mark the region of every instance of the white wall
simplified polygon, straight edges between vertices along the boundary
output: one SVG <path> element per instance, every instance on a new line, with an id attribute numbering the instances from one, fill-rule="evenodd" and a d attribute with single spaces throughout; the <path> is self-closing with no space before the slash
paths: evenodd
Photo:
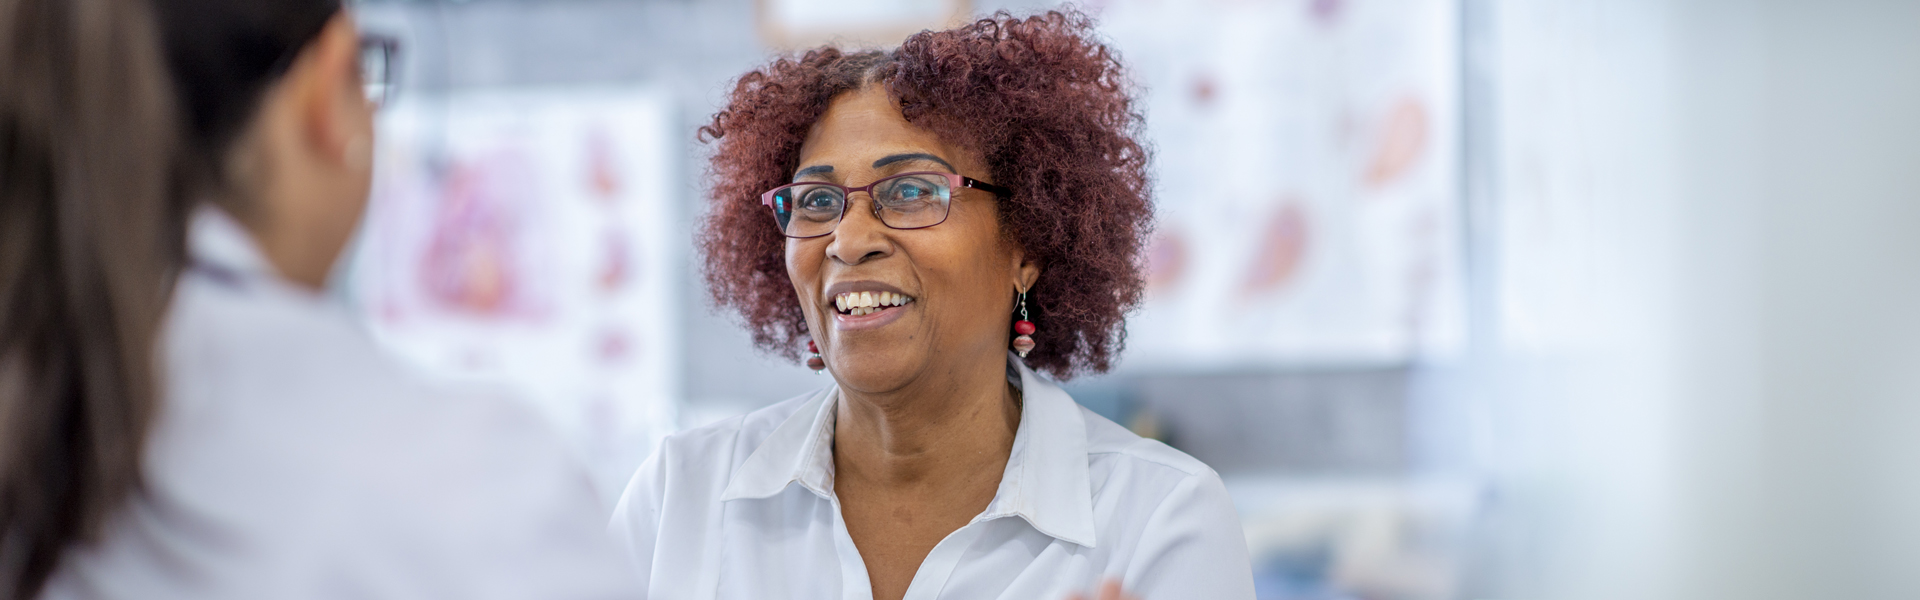
<path id="1" fill-rule="evenodd" d="M 1722 15 L 1746 13 L 1721 40 L 1705 37 L 1687 42 L 1695 91 L 1685 114 L 1720 124 L 1690 132 L 1689 159 L 1707 166 L 1690 181 L 1697 202 L 1727 206 L 1752 219 L 1752 251 L 1694 258 L 1705 268 L 1721 267 L 1749 275 L 1706 291 L 1742 304 L 1750 326 L 1745 335 L 1721 335 L 1713 327 L 1696 333 L 1697 355 L 1738 357 L 1741 362 L 1711 362 L 1694 381 L 1699 400 L 1690 428 L 1700 434 L 1686 455 L 1698 476 L 1684 490 L 1701 564 L 1681 591 L 1692 597 L 1793 598 L 1920 598 L 1920 571 L 1910 567 L 1920 550 L 1920 314 L 1920 108 L 1920 3 L 1856 0 L 1819 2 L 1718 1 L 1689 4 L 1683 14 L 1686 31 L 1719 31 L 1729 26 Z M 1750 108 L 1732 115 L 1721 114 L 1721 102 L 1740 100 Z M 1741 427 L 1723 429 L 1728 415 Z M 1751 385 L 1718 385 L 1743 378 Z"/>
<path id="2" fill-rule="evenodd" d="M 1495 391 L 1488 461 L 1521 499 L 1525 534 L 1506 541 L 1502 591 L 1513 597 L 1763 599 L 1920 597 L 1920 483 L 1920 230 L 1920 2 L 1506 0 L 1497 2 L 1503 125 L 1500 169 L 1521 169 L 1525 161 L 1562 160 L 1584 165 L 1562 178 L 1589 193 L 1581 220 L 1593 246 L 1554 267 L 1590 271 L 1573 293 L 1541 300 L 1564 311 L 1568 343 L 1542 351 L 1508 346 L 1487 373 Z M 1542 117 L 1525 90 L 1543 79 L 1579 93 Z M 1502 209 L 1527 210 L 1523 181 L 1501 191 Z M 1542 128 L 1578 132 L 1557 141 Z"/>

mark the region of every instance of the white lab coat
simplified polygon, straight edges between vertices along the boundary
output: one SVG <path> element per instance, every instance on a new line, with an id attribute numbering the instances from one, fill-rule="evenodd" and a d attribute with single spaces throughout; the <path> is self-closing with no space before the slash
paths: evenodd
<path id="1" fill-rule="evenodd" d="M 42 598 L 241 599 L 447 598 L 452 600 L 640 598 L 637 580 L 605 533 L 606 515 L 583 470 L 536 415 L 507 398 L 452 394 L 432 387 L 390 361 L 337 303 L 278 279 L 237 223 L 210 208 L 195 215 L 190 237 L 193 265 L 178 284 L 162 340 L 166 395 L 146 446 L 143 490 L 120 511 L 97 544 L 75 546 L 65 557 Z"/>

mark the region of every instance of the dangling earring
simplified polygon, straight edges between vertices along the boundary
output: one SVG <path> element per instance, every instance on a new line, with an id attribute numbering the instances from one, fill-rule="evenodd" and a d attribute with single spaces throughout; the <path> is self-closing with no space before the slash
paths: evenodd
<path id="1" fill-rule="evenodd" d="M 1029 336 L 1037 330 L 1034 324 L 1028 320 L 1025 298 L 1026 293 L 1022 290 L 1019 294 L 1019 311 L 1021 319 L 1015 322 L 1013 326 L 1015 333 L 1019 335 L 1012 341 L 1012 347 L 1021 358 L 1025 358 L 1035 347 L 1035 341 Z"/>
<path id="2" fill-rule="evenodd" d="M 807 367 L 818 373 L 824 370 L 826 366 L 822 357 L 814 341 L 810 340 L 807 343 L 808 352 L 813 355 L 807 359 L 806 363 Z"/>

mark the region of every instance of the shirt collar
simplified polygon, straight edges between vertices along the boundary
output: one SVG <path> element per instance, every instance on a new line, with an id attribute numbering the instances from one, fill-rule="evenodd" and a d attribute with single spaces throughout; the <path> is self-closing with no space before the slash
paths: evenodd
<path id="1" fill-rule="evenodd" d="M 1094 547 L 1096 539 L 1087 455 L 1086 424 L 1079 407 L 1063 389 L 1037 374 L 1009 352 L 1010 370 L 1016 370 L 1023 400 L 1021 420 L 1002 479 L 992 502 L 973 522 L 1011 516 L 1021 517 L 1042 533 L 1081 546 Z M 778 426 L 735 472 L 720 500 L 773 497 L 794 482 L 825 498 L 832 498 L 833 485 L 832 441 L 839 395 L 837 385 L 818 393 Z"/>
<path id="2" fill-rule="evenodd" d="M 776 428 L 736 470 L 721 497 L 722 501 L 746 498 L 765 498 L 778 494 L 791 483 L 798 482 L 815 493 L 825 497 L 831 497 L 833 470 L 831 445 L 836 416 L 838 385 L 819 391 Z"/>
<path id="3" fill-rule="evenodd" d="M 209 204 L 204 204 L 194 210 L 189 226 L 188 247 L 195 266 L 212 270 L 229 277 L 264 275 L 272 276 L 275 272 L 246 230 L 226 212 Z"/>

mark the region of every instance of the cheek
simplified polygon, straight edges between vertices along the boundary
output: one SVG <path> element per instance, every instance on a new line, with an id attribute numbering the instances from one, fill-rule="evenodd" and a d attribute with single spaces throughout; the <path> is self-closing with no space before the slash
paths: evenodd
<path id="1" fill-rule="evenodd" d="M 817 261 L 808 261 L 806 249 L 801 242 L 789 240 L 784 245 L 784 262 L 788 275 L 796 289 L 803 288 L 809 280 L 813 279 L 812 275 L 818 272 Z"/>
<path id="2" fill-rule="evenodd" d="M 996 322 L 1005 297 L 1012 297 L 1011 279 L 1003 266 L 1010 260 L 998 242 L 997 229 L 963 231 L 956 228 L 951 236 L 942 236 L 924 239 L 913 254 L 914 261 L 931 283 L 937 281 L 938 293 L 947 300 L 938 304 L 941 313 L 946 314 L 942 321 L 965 323 L 972 328 L 976 323 Z"/>
<path id="3" fill-rule="evenodd" d="M 804 311 L 811 313 L 814 305 L 805 298 L 821 289 L 821 275 L 824 264 L 824 249 L 820 247 L 821 243 L 813 240 L 800 241 L 788 240 L 784 245 L 784 262 L 788 276 Z"/>
<path id="4" fill-rule="evenodd" d="M 953 254 L 956 275 L 964 276 L 973 288 L 969 296 L 995 298 L 1003 289 L 1010 289 L 1012 275 L 1007 270 L 1011 257 L 1003 240 L 995 212 L 989 204 L 971 203 L 964 212 L 954 214 L 962 220 L 950 232 L 953 238 L 947 241 L 947 251 Z"/>

